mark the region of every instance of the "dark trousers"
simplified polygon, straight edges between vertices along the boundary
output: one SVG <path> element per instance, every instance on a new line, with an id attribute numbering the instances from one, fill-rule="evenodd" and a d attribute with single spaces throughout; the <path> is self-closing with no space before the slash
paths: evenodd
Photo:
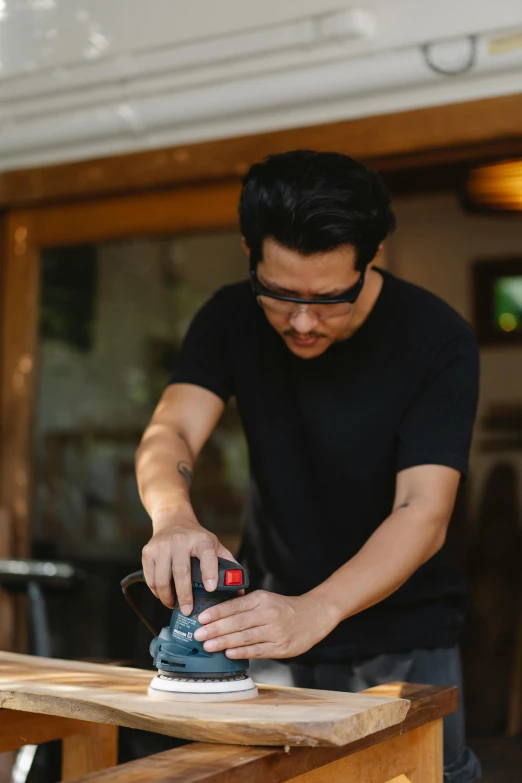
<path id="1" fill-rule="evenodd" d="M 460 656 L 458 647 L 448 649 L 418 650 L 405 653 L 383 654 L 373 658 L 349 663 L 331 663 L 311 665 L 293 662 L 290 667 L 294 684 L 299 687 L 355 692 L 392 681 L 400 681 L 433 685 L 457 686 L 462 695 Z M 459 711 L 444 718 L 444 783 L 470 783 L 481 777 L 481 768 L 477 756 L 465 745 L 465 730 L 462 698 L 459 698 Z"/>

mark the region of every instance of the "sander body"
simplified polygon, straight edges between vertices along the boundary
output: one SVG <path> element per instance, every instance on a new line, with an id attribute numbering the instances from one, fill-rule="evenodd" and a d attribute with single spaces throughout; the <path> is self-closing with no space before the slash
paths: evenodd
<path id="1" fill-rule="evenodd" d="M 195 631 L 202 626 L 197 619 L 203 611 L 233 597 L 238 590 L 247 588 L 249 583 L 246 570 L 234 561 L 218 558 L 218 583 L 215 591 L 209 592 L 204 589 L 199 560 L 191 557 L 191 576 L 194 605 L 190 615 L 183 615 L 177 601 L 169 624 L 158 632 L 137 606 L 128 593 L 128 587 L 137 582 L 146 583 L 143 570 L 135 572 L 122 579 L 121 584 L 125 597 L 130 605 L 154 636 L 150 646 L 150 653 L 158 673 L 149 686 L 148 693 L 153 697 L 186 700 L 223 701 L 251 698 L 257 695 L 257 688 L 247 673 L 248 660 L 234 660 L 227 658 L 225 651 L 209 652 L 204 649 L 203 643 L 194 638 Z"/>

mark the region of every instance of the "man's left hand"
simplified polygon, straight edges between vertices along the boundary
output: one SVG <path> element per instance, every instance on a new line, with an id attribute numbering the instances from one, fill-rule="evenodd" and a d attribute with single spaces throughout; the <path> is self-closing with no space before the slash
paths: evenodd
<path id="1" fill-rule="evenodd" d="M 194 633 L 195 640 L 204 641 L 204 649 L 210 652 L 226 650 L 227 657 L 236 659 L 259 658 L 288 658 L 304 653 L 329 634 L 338 623 L 340 618 L 335 617 L 332 609 L 312 593 L 293 597 L 285 596 L 261 590 L 221 603 L 205 610 L 198 618 L 203 627 Z"/>

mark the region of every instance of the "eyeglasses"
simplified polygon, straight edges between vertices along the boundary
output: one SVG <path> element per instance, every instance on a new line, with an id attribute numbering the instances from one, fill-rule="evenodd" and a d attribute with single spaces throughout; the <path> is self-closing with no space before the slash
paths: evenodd
<path id="1" fill-rule="evenodd" d="M 335 298 L 317 298 L 309 299 L 294 297 L 276 293 L 262 284 L 257 276 L 255 269 L 251 268 L 250 273 L 250 278 L 252 289 L 262 307 L 285 316 L 291 318 L 300 311 L 310 311 L 317 319 L 322 320 L 333 318 L 348 314 L 363 288 L 366 270 L 363 270 L 359 279 L 354 285 Z M 295 304 L 302 306 L 296 311 Z"/>

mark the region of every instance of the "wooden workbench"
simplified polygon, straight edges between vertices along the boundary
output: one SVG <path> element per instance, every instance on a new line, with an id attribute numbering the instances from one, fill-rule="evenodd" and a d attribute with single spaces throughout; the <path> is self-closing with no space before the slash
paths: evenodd
<path id="1" fill-rule="evenodd" d="M 0 751 L 62 738 L 63 742 L 62 779 L 69 780 L 90 774 L 89 779 L 112 783 L 151 781 L 194 783 L 275 783 L 291 780 L 307 783 L 324 782 L 393 783 L 442 783 L 442 716 L 456 709 L 456 689 L 392 684 L 358 694 L 264 686 L 256 699 L 229 703 L 205 704 L 153 700 L 145 694 L 152 673 L 148 671 L 0 653 Z M 150 730 L 187 739 L 204 740 L 117 767 L 117 725 Z"/>

